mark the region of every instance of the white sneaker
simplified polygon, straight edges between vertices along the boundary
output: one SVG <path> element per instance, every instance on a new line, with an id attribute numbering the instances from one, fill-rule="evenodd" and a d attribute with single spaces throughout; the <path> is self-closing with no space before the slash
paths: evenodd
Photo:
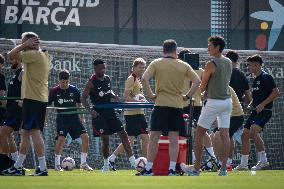
<path id="1" fill-rule="evenodd" d="M 134 162 L 130 162 L 132 170 L 133 169 L 135 169 L 135 160 Z"/>
<path id="2" fill-rule="evenodd" d="M 108 172 L 110 168 L 109 165 L 104 165 L 102 168 L 102 172 L 105 173 L 107 173 Z"/>
<path id="3" fill-rule="evenodd" d="M 55 166 L 54 170 L 57 171 L 63 171 L 63 170 L 60 165 L 55 165 Z"/>
<path id="4" fill-rule="evenodd" d="M 187 174 L 189 175 L 187 176 L 198 176 L 200 175 L 200 171 L 195 170 L 194 166 L 192 165 L 187 165 L 183 163 L 180 164 L 182 165 L 180 165 L 183 172 Z"/>
<path id="5" fill-rule="evenodd" d="M 80 170 L 93 171 L 93 170 L 86 162 L 80 165 Z"/>
<path id="6" fill-rule="evenodd" d="M 259 161 L 256 165 L 251 168 L 252 171 L 261 170 L 267 169 L 269 165 L 269 162 L 261 162 Z"/>
<path id="7" fill-rule="evenodd" d="M 130 162 L 132 168 L 135 168 L 135 157 L 133 156 L 129 158 L 129 162 Z"/>
<path id="8" fill-rule="evenodd" d="M 240 164 L 232 170 L 237 171 L 248 171 L 249 169 L 247 165 L 244 165 Z"/>

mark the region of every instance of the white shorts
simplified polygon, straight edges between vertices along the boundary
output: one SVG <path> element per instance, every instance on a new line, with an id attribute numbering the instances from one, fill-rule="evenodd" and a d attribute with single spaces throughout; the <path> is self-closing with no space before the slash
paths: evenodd
<path id="1" fill-rule="evenodd" d="M 207 101 L 204 107 L 202 108 L 201 113 L 201 114 L 198 121 L 198 125 L 206 129 L 209 129 L 212 125 L 213 123 L 216 119 L 217 117 L 218 124 L 218 128 L 229 128 L 230 126 L 230 120 L 232 108 L 232 100 L 233 99 L 229 98 L 224 100 L 214 99 L 207 99 Z"/>

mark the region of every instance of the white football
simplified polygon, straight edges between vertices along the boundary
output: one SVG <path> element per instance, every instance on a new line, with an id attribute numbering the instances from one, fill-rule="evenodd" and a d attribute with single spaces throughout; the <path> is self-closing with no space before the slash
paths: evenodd
<path id="1" fill-rule="evenodd" d="M 144 157 L 140 157 L 136 159 L 135 162 L 135 167 L 138 172 L 141 172 L 145 167 L 147 163 L 147 159 Z"/>
<path id="2" fill-rule="evenodd" d="M 69 157 L 65 158 L 64 158 L 61 164 L 61 166 L 64 170 L 69 171 L 73 170 L 75 167 L 75 162 L 73 158 Z"/>
<path id="3" fill-rule="evenodd" d="M 145 102 L 147 102 L 147 101 L 144 95 L 140 94 L 138 94 L 134 96 L 133 99 L 137 101 L 141 101 L 141 100 Z"/>

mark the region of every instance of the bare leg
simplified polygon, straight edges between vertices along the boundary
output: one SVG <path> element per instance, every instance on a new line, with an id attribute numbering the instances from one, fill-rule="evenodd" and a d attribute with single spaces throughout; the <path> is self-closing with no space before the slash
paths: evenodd
<path id="1" fill-rule="evenodd" d="M 12 135 L 13 131 L 14 130 L 10 127 L 6 126 L 2 126 L 1 128 L 0 126 L 0 140 L 1 138 L 0 147 L 0 153 L 4 153 L 6 154 L 13 153 L 17 151 L 17 148 Z"/>
<path id="2" fill-rule="evenodd" d="M 201 166 L 202 156 L 203 146 L 204 146 L 203 144 L 204 136 L 207 130 L 208 129 L 203 128 L 199 126 L 197 126 L 195 133 L 195 152 L 196 160 L 194 165 L 195 169 L 195 170 L 199 170 Z"/>
<path id="3" fill-rule="evenodd" d="M 31 131 L 23 130 L 21 132 L 21 141 L 20 146 L 19 153 L 22 154 L 26 155 L 28 152 L 30 144 L 30 135 Z"/>
<path id="4" fill-rule="evenodd" d="M 31 131 L 25 130 L 21 130 L 21 140 L 19 152 L 19 156 L 17 160 L 14 165 L 14 167 L 19 168 L 23 166 L 23 163 L 26 157 L 26 155 L 28 152 L 30 144 L 30 139 Z"/>
<path id="5" fill-rule="evenodd" d="M 242 135 L 242 155 L 249 155 L 250 149 L 250 130 L 246 128 L 245 128 Z"/>
<path id="6" fill-rule="evenodd" d="M 149 134 L 141 134 L 140 137 L 141 135 L 142 145 L 142 157 L 147 157 L 147 152 L 149 141 Z"/>
<path id="7" fill-rule="evenodd" d="M 217 157 L 220 157 L 221 155 L 221 142 L 220 135 L 220 131 L 216 131 L 218 132 L 215 132 L 213 139 L 213 145 L 214 151 Z"/>
<path id="8" fill-rule="evenodd" d="M 206 132 L 204 136 L 204 146 L 207 148 L 212 147 L 212 142 L 210 137 L 208 133 Z"/>
<path id="9" fill-rule="evenodd" d="M 87 133 L 83 133 L 83 135 L 82 133 L 80 137 L 82 141 L 81 149 L 81 152 L 86 153 L 88 153 L 89 145 L 89 137 Z"/>
<path id="10" fill-rule="evenodd" d="M 229 158 L 232 159 L 233 159 L 234 152 L 235 146 L 235 142 L 231 137 L 230 142 L 230 147 Z"/>
<path id="11" fill-rule="evenodd" d="M 121 153 L 125 152 L 124 148 L 122 143 L 119 144 L 119 145 L 113 153 L 115 156 L 119 156 Z M 133 149 L 134 141 L 135 137 L 133 136 L 128 136 L 129 141 L 132 149 Z"/>
<path id="12" fill-rule="evenodd" d="M 148 147 L 147 156 L 148 163 L 149 162 L 153 162 L 155 158 L 158 148 L 158 143 L 160 136 L 162 132 L 160 131 L 151 131 L 150 134 L 150 139 Z"/>
<path id="13" fill-rule="evenodd" d="M 264 143 L 261 137 L 260 136 L 260 132 L 262 131 L 261 127 L 260 127 L 257 125 L 252 125 L 250 131 L 251 129 L 251 135 L 253 140 L 254 140 L 256 147 L 256 148 L 258 152 L 264 151 L 265 149 Z"/>
<path id="14" fill-rule="evenodd" d="M 34 145 L 34 147 L 38 157 L 40 157 L 44 156 L 44 143 L 41 133 L 41 131 L 37 129 L 33 129 L 32 131 L 31 129 L 31 134 Z"/>
<path id="15" fill-rule="evenodd" d="M 221 169 L 226 169 L 226 165 L 229 154 L 230 146 L 229 129 L 225 128 L 221 128 L 219 129 L 220 131 L 221 147 L 222 153 L 220 157 L 220 159 L 222 162 Z"/>
<path id="16" fill-rule="evenodd" d="M 103 158 L 106 159 L 108 158 L 109 154 L 109 136 L 107 135 L 103 135 L 101 136 L 102 140 L 102 150 Z"/>
<path id="17" fill-rule="evenodd" d="M 61 155 L 63 152 L 63 150 L 65 142 L 65 137 L 63 136 L 59 136 L 57 139 L 55 147 L 55 155 Z"/>
<path id="18" fill-rule="evenodd" d="M 178 138 L 179 133 L 174 131 L 170 131 L 168 135 L 169 139 L 169 153 L 170 161 L 172 161 L 176 162 L 177 160 L 179 148 L 178 147 L 178 141 L 177 136 Z"/>
<path id="19" fill-rule="evenodd" d="M 126 134 L 125 130 L 123 130 L 117 133 L 119 136 L 121 140 L 126 153 L 127 153 L 128 157 L 129 157 L 133 156 L 133 152 L 131 147 L 130 142 L 129 143 L 127 132 Z"/>

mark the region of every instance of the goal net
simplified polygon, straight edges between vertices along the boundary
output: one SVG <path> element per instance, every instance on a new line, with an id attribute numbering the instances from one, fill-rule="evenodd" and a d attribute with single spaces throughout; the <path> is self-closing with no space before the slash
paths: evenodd
<path id="1" fill-rule="evenodd" d="M 56 85 L 58 81 L 58 74 L 61 69 L 66 69 L 70 71 L 71 76 L 70 83 L 76 86 L 82 91 L 88 79 L 93 72 L 92 60 L 96 58 L 101 58 L 105 60 L 107 64 L 107 74 L 110 76 L 114 92 L 122 96 L 124 89 L 124 83 L 130 72 L 130 68 L 132 63 L 135 58 L 140 57 L 144 58 L 148 64 L 154 59 L 160 57 L 162 49 L 161 47 L 145 46 L 109 45 L 90 43 L 57 42 L 49 41 L 42 41 L 42 48 L 48 50 L 52 57 L 52 65 L 49 80 L 49 87 Z M 266 145 L 266 149 L 272 169 L 284 169 L 284 149 L 283 144 L 284 140 L 283 115 L 284 117 L 283 102 L 283 96 L 280 96 L 275 102 L 273 110 L 273 116 L 265 128 L 263 134 Z M 273 76 L 280 91 L 283 91 L 284 65 L 284 52 L 256 51 L 243 51 L 237 51 L 240 55 L 241 69 L 246 72 L 247 76 L 252 80 L 248 73 L 246 68 L 243 63 L 246 58 L 250 55 L 258 53 L 264 58 L 265 64 L 265 69 Z M 44 129 L 43 135 L 45 143 L 48 168 L 53 168 L 54 164 L 54 152 L 56 131 L 55 116 L 54 112 L 50 112 L 48 118 L 47 125 Z M 88 115 L 87 118 L 85 125 L 88 131 L 90 139 L 89 152 L 87 161 L 93 167 L 100 169 L 103 163 L 103 158 L 101 154 L 101 139 L 93 137 L 92 132 L 91 120 Z M 77 166 L 80 164 L 80 148 L 78 142 L 74 141 L 69 146 L 64 148 L 63 158 L 69 156 L 75 159 Z M 0 39 L 0 53 L 4 54 L 21 41 L 18 40 Z M 131 168 L 126 154 L 122 154 L 116 161 L 119 169 L 126 169 Z M 200 61 L 203 66 L 210 58 L 206 49 L 197 49 L 193 48 L 192 52 L 200 54 Z M 110 154 L 113 152 L 120 142 L 117 135 L 110 136 Z M 140 158 L 141 150 L 141 143 L 135 142 L 134 148 L 135 156 Z M 7 84 L 10 79 L 12 74 L 9 66 L 6 62 L 6 66 L 4 70 Z M 233 161 L 234 165 L 240 162 L 240 145 L 237 145 L 237 149 Z M 253 144 L 249 163 L 251 165 L 256 163 L 255 152 L 255 148 Z M 30 153 L 25 164 L 26 168 L 33 167 L 33 155 Z M 148 109 L 146 112 L 148 124 L 149 120 L 150 110 Z M 122 114 L 121 116 L 122 123 L 125 123 Z"/>

